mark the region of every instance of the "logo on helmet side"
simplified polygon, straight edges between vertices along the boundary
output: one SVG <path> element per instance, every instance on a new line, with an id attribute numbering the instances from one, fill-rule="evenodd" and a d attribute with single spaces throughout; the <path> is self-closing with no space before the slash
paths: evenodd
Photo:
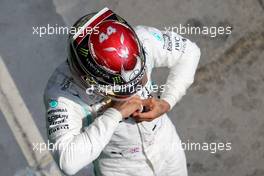
<path id="1" fill-rule="evenodd" d="M 113 52 L 113 51 L 117 53 L 119 57 L 124 58 L 128 58 L 129 52 L 128 48 L 125 46 L 123 46 L 119 49 L 118 49 L 114 47 L 110 47 L 102 49 L 109 52 Z M 124 45 L 124 34 L 122 33 L 120 37 L 120 43 L 123 45 Z"/>

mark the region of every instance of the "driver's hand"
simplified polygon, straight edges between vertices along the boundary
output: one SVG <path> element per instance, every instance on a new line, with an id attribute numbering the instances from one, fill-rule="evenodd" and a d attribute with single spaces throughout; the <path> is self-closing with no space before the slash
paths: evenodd
<path id="1" fill-rule="evenodd" d="M 147 121 L 151 121 L 154 119 L 159 117 L 163 114 L 169 111 L 170 107 L 169 103 L 164 100 L 162 100 L 154 98 L 150 98 L 148 99 L 142 100 L 142 104 L 144 108 L 144 111 L 142 112 L 137 111 L 132 114 L 132 117 L 138 122 Z"/>
<path id="2" fill-rule="evenodd" d="M 131 114 L 141 109 L 142 107 L 142 101 L 139 96 L 135 96 L 130 99 L 126 101 L 117 101 L 113 102 L 113 106 L 112 107 L 116 109 L 121 113 L 123 118 L 125 118 L 131 116 Z"/>

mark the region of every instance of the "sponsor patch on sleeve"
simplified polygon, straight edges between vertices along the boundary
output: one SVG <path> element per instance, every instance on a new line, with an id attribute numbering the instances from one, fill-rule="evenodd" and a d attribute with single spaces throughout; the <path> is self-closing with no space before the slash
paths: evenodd
<path id="1" fill-rule="evenodd" d="M 49 107 L 54 108 L 56 108 L 58 105 L 58 101 L 56 100 L 50 100 L 49 105 Z"/>
<path id="2" fill-rule="evenodd" d="M 187 39 L 175 33 L 163 33 L 163 38 L 164 42 L 163 45 L 163 49 L 165 49 L 169 51 L 176 51 L 184 53 L 186 47 L 186 43 Z"/>
<path id="3" fill-rule="evenodd" d="M 152 32 L 150 32 L 155 39 L 159 41 L 162 41 L 162 36 L 156 32 L 150 31 Z"/>
<path id="4" fill-rule="evenodd" d="M 56 135 L 54 136 L 61 134 L 61 132 L 69 129 L 68 118 L 69 115 L 67 114 L 69 113 L 67 107 L 62 103 L 58 102 L 58 100 L 52 99 L 49 102 L 49 107 L 50 107 L 47 112 L 47 119 L 48 131 L 48 135 Z"/>

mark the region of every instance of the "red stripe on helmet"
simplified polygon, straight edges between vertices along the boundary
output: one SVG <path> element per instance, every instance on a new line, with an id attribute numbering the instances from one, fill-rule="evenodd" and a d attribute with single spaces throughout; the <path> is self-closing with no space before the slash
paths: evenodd
<path id="1" fill-rule="evenodd" d="M 83 39 L 90 33 L 86 32 L 90 30 L 87 30 L 93 28 L 101 22 L 108 17 L 114 13 L 110 10 L 109 10 L 105 12 L 99 16 L 86 27 L 81 34 L 79 34 L 75 40 L 77 43 L 78 46 L 83 40 Z"/>

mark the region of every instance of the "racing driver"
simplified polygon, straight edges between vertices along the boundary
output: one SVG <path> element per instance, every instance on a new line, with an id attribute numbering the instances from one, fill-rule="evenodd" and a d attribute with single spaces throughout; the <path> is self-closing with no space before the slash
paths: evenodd
<path id="1" fill-rule="evenodd" d="M 44 95 L 46 110 L 46 119 L 48 139 L 54 146 L 53 155 L 61 170 L 68 175 L 73 175 L 83 168 L 92 163 L 94 175 L 99 176 L 187 176 L 186 160 L 184 152 L 181 147 L 181 143 L 174 126 L 166 113 L 172 109 L 185 93 L 187 88 L 192 84 L 200 56 L 200 49 L 192 42 L 173 32 L 164 32 L 152 27 L 140 26 L 133 28 L 122 18 L 106 7 L 97 13 L 85 15 L 74 24 L 77 33 L 69 35 L 67 61 L 61 64 L 55 71 L 49 80 Z M 151 72 L 154 67 L 168 67 L 170 71 L 165 85 L 161 92 L 161 96 L 154 96 L 154 91 L 151 79 Z"/>

